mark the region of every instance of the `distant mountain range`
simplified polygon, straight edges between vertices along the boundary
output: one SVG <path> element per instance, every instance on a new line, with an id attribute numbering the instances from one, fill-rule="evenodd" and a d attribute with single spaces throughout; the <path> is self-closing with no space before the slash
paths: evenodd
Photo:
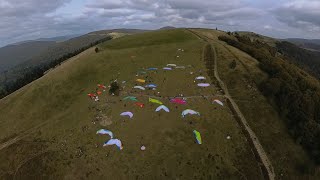
<path id="1" fill-rule="evenodd" d="M 60 42 L 68 40 L 72 38 L 74 38 L 82 35 L 80 34 L 75 34 L 73 35 L 59 36 L 55 37 L 45 38 L 40 38 L 32 40 L 27 40 L 14 43 L 7 45 L 8 46 L 17 45 L 21 45 L 27 43 L 37 42 L 41 41 L 42 42 L 46 41 L 55 42 Z M 5 45 L 4 47 L 6 47 Z"/>
<path id="2" fill-rule="evenodd" d="M 83 45 L 100 39 L 104 37 L 109 33 L 113 32 L 129 34 L 139 33 L 148 31 L 149 30 L 133 29 L 112 29 L 110 30 L 103 30 L 91 32 L 87 34 L 83 35 L 70 35 L 62 36 L 47 38 L 41 38 L 33 40 L 28 40 L 19 42 L 5 46 L 0 48 L 0 73 L 8 70 L 20 64 L 27 62 L 36 62 L 40 59 L 44 60 L 49 59 L 53 56 L 53 57 L 57 57 L 57 49 L 60 50 L 66 47 L 80 48 Z M 60 55 L 63 55 L 62 51 Z"/>
<path id="3" fill-rule="evenodd" d="M 79 35 L 69 35 L 65 36 L 61 36 L 48 38 L 41 38 L 33 40 L 28 40 L 19 42 L 5 46 L 0 48 L 0 73 L 9 69 L 19 64 L 29 60 L 33 58 L 35 56 L 42 53 L 44 51 L 46 51 L 51 48 L 58 43 L 63 42 L 76 37 L 81 36 Z"/>
<path id="4" fill-rule="evenodd" d="M 320 51 L 320 39 L 304 39 L 294 38 L 290 38 L 288 39 L 284 39 L 284 40 L 292 43 L 296 45 L 305 49 L 311 50 L 314 51 Z"/>

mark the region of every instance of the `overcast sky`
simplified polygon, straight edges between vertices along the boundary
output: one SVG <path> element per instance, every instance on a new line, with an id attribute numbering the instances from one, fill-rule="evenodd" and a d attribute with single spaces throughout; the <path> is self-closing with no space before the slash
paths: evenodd
<path id="1" fill-rule="evenodd" d="M 116 28 L 127 28 L 156 29 L 164 26 L 187 27 L 202 27 L 213 28 L 217 27 L 224 30 L 234 31 L 238 30 L 255 32 L 270 36 L 281 38 L 291 37 L 308 38 L 320 38 L 320 0 L 0 0 L 0 46 L 19 41 L 44 37 L 51 37 L 72 34 L 80 34 L 96 30 Z"/>

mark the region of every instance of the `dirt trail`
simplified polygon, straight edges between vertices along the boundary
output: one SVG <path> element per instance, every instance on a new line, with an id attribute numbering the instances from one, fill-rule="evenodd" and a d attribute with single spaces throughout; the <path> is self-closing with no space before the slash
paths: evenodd
<path id="1" fill-rule="evenodd" d="M 211 44 L 212 49 L 214 54 L 214 75 L 225 94 L 225 98 L 228 100 L 228 104 L 231 106 L 231 110 L 237 115 L 239 120 L 240 120 L 241 126 L 245 131 L 249 137 L 251 139 L 248 139 L 251 145 L 253 145 L 255 151 L 255 155 L 258 155 L 260 160 L 263 165 L 263 171 L 266 171 L 266 175 L 269 180 L 273 180 L 275 179 L 275 175 L 272 164 L 271 163 L 265 151 L 262 146 L 257 137 L 253 131 L 249 126 L 247 122 L 247 121 L 236 103 L 230 95 L 228 89 L 224 83 L 220 78 L 218 73 L 217 58 L 216 50 L 215 49 L 209 41 L 205 38 L 195 32 L 190 30 L 190 32 L 194 34 L 203 40 Z"/>

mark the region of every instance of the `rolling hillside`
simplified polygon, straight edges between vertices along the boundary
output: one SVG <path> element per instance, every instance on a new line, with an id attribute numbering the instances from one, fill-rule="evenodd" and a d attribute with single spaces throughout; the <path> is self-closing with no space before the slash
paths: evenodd
<path id="1" fill-rule="evenodd" d="M 290 38 L 288 39 L 284 39 L 284 40 L 292 43 L 302 48 L 314 51 L 320 51 L 320 39 L 304 39 L 294 38 Z"/>
<path id="2" fill-rule="evenodd" d="M 0 179 L 107 179 L 111 177 L 115 179 L 319 179 L 320 174 L 319 170 L 301 144 L 295 141 L 288 129 L 285 119 L 278 111 L 278 107 L 258 87 L 271 76 L 263 68 L 263 64 L 257 59 L 221 40 L 221 35 L 237 41 L 235 37 L 221 31 L 206 29 L 172 29 L 139 33 L 107 41 L 98 45 L 99 50 L 98 54 L 91 48 L 70 59 L 38 79 L 6 97 L 0 100 Z M 103 147 L 103 143 L 111 138 L 107 135 L 95 134 L 101 128 L 112 131 L 115 137 L 122 141 L 123 149 L 112 146 Z M 157 99 L 170 109 L 170 112 L 154 112 L 159 105 L 151 102 L 149 98 Z M 115 81 L 120 87 L 120 96 L 109 94 L 109 85 Z M 156 89 L 139 90 L 132 87 L 145 85 L 156 84 Z M 184 97 L 186 104 L 174 104 L 169 100 L 175 97 Z M 186 109 L 191 109 L 200 113 L 183 117 L 181 113 Z M 198 144 L 193 133 L 194 129 L 201 133 L 202 144 Z M 132 118 L 119 116 L 125 110 L 134 113 Z M 99 101 L 89 98 L 88 93 L 99 93 Z M 123 100 L 127 96 L 135 96 L 138 102 Z M 198 83 L 210 83 L 210 87 L 198 87 Z M 99 89 L 98 83 L 105 85 L 107 89 Z M 136 79 L 145 79 L 145 83 L 136 82 Z M 169 68 L 168 63 L 177 65 Z M 200 75 L 204 80 L 196 80 Z M 218 99 L 223 105 L 214 102 Z M 314 80 L 310 75 L 305 76 Z M 143 145 L 146 149 L 140 150 Z"/>
<path id="3" fill-rule="evenodd" d="M 0 48 L 0 73 L 4 71 L 8 70 L 13 67 L 18 65 L 19 64 L 29 60 L 35 56 L 35 55 L 40 54 L 44 51 L 48 50 L 48 49 L 56 44 L 55 42 L 51 41 L 34 41 L 30 42 L 26 42 L 21 44 L 14 45 L 10 45 Z"/>

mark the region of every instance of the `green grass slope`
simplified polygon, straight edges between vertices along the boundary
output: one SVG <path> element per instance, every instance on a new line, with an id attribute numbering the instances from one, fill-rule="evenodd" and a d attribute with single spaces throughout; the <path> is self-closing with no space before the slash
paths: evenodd
<path id="1" fill-rule="evenodd" d="M 90 49 L 71 59 L 39 79 L 8 96 L 0 101 L 0 138 L 1 146 L 18 138 L 16 143 L 0 150 L 0 179 L 24 178 L 35 179 L 187 179 L 262 179 L 261 171 L 243 134 L 227 106 L 219 106 L 201 97 L 188 98 L 188 105 L 174 105 L 169 103 L 168 96 L 175 96 L 182 93 L 186 96 L 196 96 L 203 95 L 219 98 L 216 87 L 200 88 L 193 82 L 195 77 L 199 75 L 207 76 L 202 56 L 204 43 L 185 30 L 177 30 L 159 31 L 127 36 L 112 40 L 100 45 L 101 52 L 97 53 Z M 95 102 L 87 97 L 87 93 L 95 91 L 98 83 L 108 84 L 115 79 L 120 82 L 122 90 L 119 97 L 102 94 L 99 102 Z M 122 141 L 124 148 L 121 152 L 115 147 L 102 147 L 103 142 L 108 141 L 108 136 L 96 135 L 96 131 L 102 128 L 109 129 Z M 159 86 L 158 91 L 147 90 L 141 93 L 132 89 L 136 78 L 144 78 Z M 161 112 L 157 113 L 153 111 L 159 105 L 148 103 L 148 95 L 155 96 L 171 109 L 170 113 Z M 126 102 L 121 99 L 129 93 L 135 94 L 140 102 L 145 104 L 144 108 L 137 107 L 131 102 Z M 177 69 L 165 72 L 161 69 L 168 63 L 173 63 L 186 66 L 186 69 Z M 201 116 L 189 116 L 185 118 L 181 118 L 181 112 L 188 108 L 201 112 Z M 159 71 L 136 76 L 137 71 L 150 67 L 159 67 Z M 192 132 L 196 128 L 202 135 L 203 145 L 196 144 Z M 124 111 L 131 111 L 135 114 L 132 120 L 120 117 L 119 114 Z M 140 151 L 141 144 L 146 146 L 146 151 Z M 177 51 L 181 47 L 185 52 Z M 102 122 L 113 122 L 108 125 Z M 230 134 L 231 139 L 225 139 Z"/>
<path id="2" fill-rule="evenodd" d="M 274 168 L 277 178 L 284 179 L 319 179 L 320 174 L 313 165 L 312 161 L 307 155 L 300 145 L 296 143 L 290 135 L 285 125 L 284 121 L 278 114 L 277 110 L 269 102 L 258 89 L 258 84 L 262 82 L 268 75 L 261 70 L 260 70 L 258 61 L 247 54 L 229 45 L 222 41 L 217 40 L 218 36 L 222 35 L 227 36 L 226 33 L 219 32 L 212 30 L 197 30 L 197 32 L 210 38 L 212 45 L 216 48 L 218 61 L 218 72 L 228 88 L 229 92 L 240 108 L 252 129 L 258 137 L 269 157 Z M 230 64 L 234 61 L 237 63 L 234 69 L 230 68 Z"/>

